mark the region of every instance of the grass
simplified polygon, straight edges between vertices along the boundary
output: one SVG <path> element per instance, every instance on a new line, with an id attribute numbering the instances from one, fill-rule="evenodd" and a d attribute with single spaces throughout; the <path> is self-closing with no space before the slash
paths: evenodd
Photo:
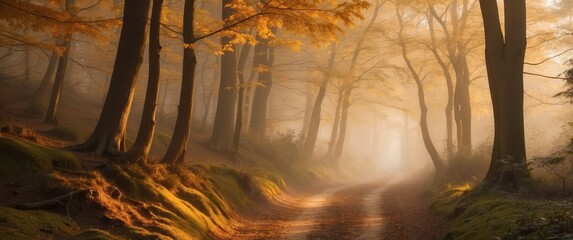
<path id="1" fill-rule="evenodd" d="M 0 137 L 0 166 L 0 179 L 15 176 L 29 174 L 55 167 L 64 168 L 70 170 L 80 170 L 82 167 L 78 160 L 71 153 L 55 149 L 47 148 L 34 144 L 15 139 L 3 137 Z"/>
<path id="2" fill-rule="evenodd" d="M 439 195 L 432 207 L 435 212 L 447 216 L 450 220 L 450 229 L 446 239 L 465 239 L 469 240 L 494 239 L 573 239 L 573 203 L 569 200 L 558 200 L 554 201 L 527 197 L 518 194 L 485 189 L 481 188 L 473 189 L 469 186 L 450 186 Z"/>
<path id="3" fill-rule="evenodd" d="M 4 207 L 0 207 L 0 231 L 2 234 L 1 238 L 5 240 L 38 239 L 61 239 L 75 234 L 79 229 L 75 224 L 60 215 L 43 211 L 23 211 Z"/>

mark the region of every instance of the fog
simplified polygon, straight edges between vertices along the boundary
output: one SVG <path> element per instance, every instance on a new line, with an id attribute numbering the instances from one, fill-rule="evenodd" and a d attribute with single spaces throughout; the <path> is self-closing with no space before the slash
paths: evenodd
<path id="1" fill-rule="evenodd" d="M 328 154 L 332 131 L 340 122 L 336 114 L 344 114 L 344 94 L 348 94 L 347 116 L 344 141 L 337 165 L 355 172 L 369 171 L 375 175 L 387 172 L 432 171 L 432 162 L 420 130 L 420 116 L 419 89 L 411 74 L 418 74 L 428 111 L 427 118 L 429 136 L 442 161 L 447 164 L 452 159 L 455 148 L 448 153 L 448 136 L 445 110 L 448 103 L 448 87 L 439 60 L 446 66 L 455 87 L 461 77 L 466 77 L 469 82 L 471 149 L 487 163 L 493 140 L 493 113 L 484 58 L 484 38 L 477 1 L 460 1 L 453 17 L 447 3 L 436 3 L 433 7 L 437 13 L 434 17 L 425 5 L 417 2 L 396 4 L 389 1 L 370 1 L 371 6 L 350 24 L 337 23 L 339 28 L 331 34 L 337 38 L 316 39 L 320 33 L 306 33 L 295 26 L 271 26 L 274 32 L 270 38 L 274 54 L 273 64 L 255 66 L 250 52 L 243 71 L 246 83 L 228 87 L 226 91 L 234 91 L 237 100 L 237 89 L 244 89 L 243 134 L 248 135 L 250 116 L 256 88 L 270 88 L 266 116 L 266 136 L 270 138 L 291 131 L 301 148 L 307 138 L 309 123 L 321 85 L 325 82 L 325 96 L 321 106 L 317 138 L 310 161 L 324 161 Z M 559 74 L 571 67 L 563 64 L 571 57 L 570 16 L 563 1 L 529 1 L 528 36 L 529 43 L 525 60 L 525 121 L 527 156 L 531 157 L 548 155 L 569 144 L 570 99 L 552 97 L 564 89 L 564 82 Z M 221 49 L 218 43 L 221 36 L 209 32 L 216 30 L 220 23 L 210 21 L 221 17 L 219 2 L 198 1 L 196 10 L 201 17 L 196 20 L 196 36 L 209 36 L 194 44 L 197 60 L 193 101 L 192 135 L 199 139 L 208 139 L 214 127 L 221 70 L 220 55 L 232 51 L 240 54 L 247 44 L 261 44 L 253 32 L 259 22 L 254 21 L 230 30 L 254 37 L 247 40 L 239 40 L 228 49 Z M 62 111 L 75 102 L 88 102 L 100 110 L 106 95 L 113 69 L 120 24 L 116 22 L 73 34 L 69 60 L 62 95 Z M 161 31 L 161 80 L 158 100 L 157 127 L 168 135 L 173 129 L 178 112 L 183 53 L 181 34 L 183 1 L 167 1 L 163 18 L 164 25 Z M 0 65 L 3 81 L 12 86 L 18 85 L 30 90 L 37 88 L 48 66 L 50 50 L 57 49 L 53 40 L 54 32 L 24 29 L 14 35 L 21 39 L 31 39 L 24 45 L 3 35 Z M 149 68 L 147 50 L 137 78 L 127 131 L 128 138 L 136 136 L 143 108 Z M 110 19 L 121 17 L 121 6 L 105 1 L 80 13 L 83 18 Z M 94 127 L 98 118 L 98 111 L 89 111 L 80 123 L 62 114 L 61 123 Z M 466 58 L 466 76 L 457 76 L 452 60 L 462 55 Z M 457 148 L 458 130 L 454 121 L 450 147 Z M 267 72 L 272 73 L 272 88 L 265 82 L 259 82 L 260 76 Z M 412 66 L 409 70 L 402 53 L 404 47 Z M 90 1 L 77 1 L 77 6 L 88 7 Z M 449 49 L 456 44 L 463 44 L 464 50 Z M 463 19 L 464 23 L 453 23 L 452 17 Z M 2 27 L 14 27 L 7 20 Z M 11 98 L 11 93 L 5 91 L 5 100 Z M 155 156 L 164 154 L 160 150 Z"/>

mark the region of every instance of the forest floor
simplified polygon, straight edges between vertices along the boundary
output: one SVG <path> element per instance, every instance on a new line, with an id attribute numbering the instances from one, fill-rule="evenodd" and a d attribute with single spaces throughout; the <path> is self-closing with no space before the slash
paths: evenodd
<path id="1" fill-rule="evenodd" d="M 282 239 L 286 240 L 325 239 L 339 240 L 346 239 L 386 239 L 390 240 L 411 239 L 422 239 L 426 240 L 443 239 L 447 231 L 445 220 L 435 215 L 430 209 L 432 198 L 428 191 L 428 182 L 420 179 L 412 180 L 405 180 L 391 175 L 380 179 L 347 183 L 333 184 L 319 188 L 309 189 L 301 194 L 283 196 L 281 201 L 256 207 L 246 218 L 247 226 L 240 229 L 239 234 L 231 237 L 231 239 Z"/>
<path id="2" fill-rule="evenodd" d="M 61 131 L 56 138 L 50 133 L 55 127 L 42 123 L 38 115 L 44 106 L 33 102 L 17 101 L 12 104 L 4 106 L 0 114 L 2 125 L 19 126 L 26 134 L 0 133 L 2 141 L 19 143 L 26 148 L 47 147 L 48 151 L 55 151 L 78 159 L 81 166 L 72 171 L 56 167 L 31 174 L 16 175 L 0 181 L 0 222 L 7 223 L 0 230 L 16 239 L 93 239 L 78 237 L 93 234 L 111 239 L 133 236 L 145 236 L 156 234 L 174 237 L 177 231 L 164 226 L 160 232 L 151 225 L 158 223 L 136 223 L 141 215 L 157 214 L 158 205 L 180 216 L 202 215 L 191 207 L 165 202 L 152 203 L 137 191 L 130 194 L 131 186 L 121 186 L 104 189 L 82 182 L 85 177 L 104 185 L 118 180 L 116 176 L 127 176 L 133 178 L 129 183 L 136 187 L 147 186 L 158 196 L 173 196 L 161 190 L 170 185 L 155 179 L 137 179 L 137 170 L 108 167 L 107 159 L 84 153 L 71 153 L 62 149 L 86 139 L 86 132 L 96 124 L 98 104 L 92 103 L 77 104 L 67 101 L 62 102 L 59 121 L 64 128 L 58 129 L 72 135 L 64 138 Z M 213 220 L 214 225 L 226 223 L 233 229 L 221 227 L 215 239 L 363 239 L 443 239 L 447 231 L 444 220 L 435 216 L 430 209 L 433 197 L 428 191 L 430 181 L 400 177 L 389 174 L 378 179 L 343 181 L 318 181 L 316 185 L 301 183 L 285 187 L 282 193 L 266 199 L 250 196 L 252 201 L 234 214 L 230 214 L 234 220 Z M 247 174 L 252 179 L 258 179 L 245 166 L 248 162 L 239 163 L 226 154 L 215 152 L 208 147 L 204 136 L 194 135 L 189 146 L 190 162 L 218 166 L 211 169 L 202 165 L 195 169 L 230 172 L 232 176 L 215 176 L 211 182 L 215 184 L 199 191 L 208 192 L 212 188 L 218 188 L 216 195 L 234 197 L 234 190 L 216 186 L 217 179 L 226 184 L 230 181 L 242 188 L 243 174 Z M 75 190 L 66 188 L 73 185 L 92 188 L 81 199 L 88 198 L 91 204 L 100 204 L 107 212 L 97 209 L 85 212 L 83 203 L 71 204 L 72 196 L 64 207 L 50 207 L 44 211 L 18 211 L 12 208 L 18 204 L 40 202 Z M 177 194 L 191 191 L 182 183 L 174 186 L 175 201 L 196 204 L 196 199 Z M 202 199 L 204 208 L 220 209 L 209 214 L 216 219 L 218 212 L 227 210 L 220 206 L 228 203 L 211 203 Z M 113 206 L 134 211 L 120 213 L 127 216 L 114 216 Z M 114 197 L 106 202 L 98 202 L 97 196 Z M 157 216 L 162 224 L 174 219 Z M 156 138 L 157 145 L 165 145 L 166 139 Z M 245 194 L 253 188 L 251 179 Z M 134 225 L 128 224 L 130 217 L 135 220 Z M 119 197 L 114 196 L 119 190 L 124 191 Z M 240 171 L 227 170 L 228 166 Z M 4 88 L 0 93 L 10 92 Z M 211 235 L 203 235 L 212 239 Z"/>

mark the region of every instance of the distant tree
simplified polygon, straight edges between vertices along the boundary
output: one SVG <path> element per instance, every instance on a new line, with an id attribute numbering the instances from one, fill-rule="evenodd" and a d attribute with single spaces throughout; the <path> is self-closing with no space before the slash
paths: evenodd
<path id="1" fill-rule="evenodd" d="M 365 48 L 364 44 L 367 40 L 367 36 L 374 27 L 379 15 L 379 12 L 386 1 L 377 1 L 374 7 L 374 11 L 370 20 L 360 35 L 360 37 L 353 50 L 352 57 L 343 83 L 340 90 L 335 115 L 335 120 L 333 125 L 333 129 L 331 133 L 331 138 L 329 143 L 328 156 L 332 161 L 337 162 L 342 154 L 345 140 L 346 138 L 347 127 L 350 104 L 350 100 L 353 90 L 357 88 L 357 84 L 361 81 L 360 77 L 355 76 L 356 67 L 358 63 L 359 56 Z"/>
<path id="2" fill-rule="evenodd" d="M 572 104 L 573 102 L 573 59 L 567 60 L 567 64 L 572 67 L 561 74 L 565 81 L 566 90 L 562 91 L 555 95 L 555 97 L 560 97 L 569 98 Z"/>
<path id="3" fill-rule="evenodd" d="M 251 6 L 242 1 L 234 1 L 222 9 L 233 13 L 224 24 L 202 36 L 195 37 L 192 31 L 184 34 L 184 42 L 188 55 L 194 57 L 186 59 L 184 55 L 184 74 L 176 124 L 174 134 L 163 162 L 170 164 L 182 162 L 187 145 L 188 136 L 190 129 L 194 71 L 196 64 L 194 54 L 190 49 L 194 48 L 196 42 L 216 34 L 221 34 L 226 37 L 232 37 L 230 41 L 223 41 L 222 49 L 228 51 L 234 51 L 233 44 L 246 43 L 249 38 L 248 34 L 244 34 L 241 30 L 252 25 L 256 26 L 260 34 L 269 34 L 272 27 L 280 27 L 292 33 L 309 37 L 314 43 L 332 38 L 339 29 L 334 22 L 339 19 L 347 24 L 351 24 L 353 18 L 361 17 L 360 11 L 368 6 L 368 2 L 356 0 L 339 4 L 333 9 L 323 9 L 319 3 L 312 1 L 296 0 L 298 1 L 268 1 Z M 217 114 L 222 114 L 232 119 L 229 120 L 221 119 L 222 124 L 230 121 L 230 127 L 223 131 L 219 128 L 218 132 L 213 131 L 212 144 L 220 150 L 224 146 L 232 147 L 233 133 L 234 104 L 223 106 L 232 110 L 220 110 Z M 193 6 L 185 6 L 184 22 L 193 25 Z M 223 79 L 236 79 L 236 64 L 232 64 L 229 78 L 220 77 Z M 234 101 L 234 94 L 232 90 L 236 84 L 234 80 L 231 85 L 220 83 L 232 89 L 222 89 L 227 92 L 231 92 Z M 301 21 L 290 21 L 295 18 Z M 185 3 L 192 4 L 193 0 Z M 189 30 L 184 27 L 184 32 Z"/>
<path id="4" fill-rule="evenodd" d="M 243 125 L 242 121 L 244 120 L 243 114 L 244 94 L 245 88 L 244 71 L 248 56 L 249 56 L 250 52 L 252 46 L 249 44 L 245 44 L 241 49 L 241 50 L 237 64 L 237 77 L 238 81 L 237 92 L 237 96 L 238 100 L 237 105 L 237 114 L 235 122 L 235 127 L 233 141 L 233 147 L 235 151 L 238 151 L 240 143 L 240 141 Z"/>
<path id="5" fill-rule="evenodd" d="M 274 46 L 270 46 L 270 40 L 259 37 L 257 41 L 261 42 L 256 46 L 255 45 L 254 67 L 258 73 L 258 83 L 261 85 L 255 89 L 253 99 L 249 129 L 251 133 L 261 136 L 265 135 L 267 124 L 266 125 L 267 115 L 268 101 L 273 84 L 272 73 L 272 67 L 274 63 Z"/>
<path id="6" fill-rule="evenodd" d="M 235 93 L 233 90 L 236 84 L 237 77 L 236 72 L 236 56 L 235 51 L 226 51 L 221 57 L 221 72 L 218 95 L 217 105 L 211 140 L 212 147 L 219 150 L 232 150 L 233 148 L 234 120 L 235 114 Z M 222 20 L 228 19 L 232 16 L 235 10 L 229 6 L 233 1 L 231 0 L 222 0 Z M 232 38 L 228 36 L 223 36 L 221 39 L 221 45 L 225 46 L 231 42 Z M 228 28 L 230 23 L 228 22 L 222 27 Z"/>
<path id="7" fill-rule="evenodd" d="M 484 25 L 486 49 L 485 53 L 489 85 L 493 107 L 495 128 L 493 149 L 490 167 L 484 181 L 489 185 L 512 189 L 517 189 L 525 185 L 530 176 L 526 163 L 526 155 L 524 125 L 523 96 L 523 70 L 525 53 L 527 44 L 526 29 L 526 0 L 505 1 L 504 11 L 505 27 L 503 32 L 497 2 L 490 0 L 480 0 L 480 4 Z"/>
<path id="8" fill-rule="evenodd" d="M 319 90 L 313 105 L 311 117 L 309 123 L 308 132 L 306 133 L 304 146 L 303 151 L 303 159 L 310 159 L 314 150 L 320 126 L 322 107 L 322 103 L 325 97 L 328 84 L 331 78 L 331 72 L 334 67 L 337 50 L 337 45 L 335 42 L 331 42 L 330 51 L 331 51 L 327 66 L 323 72 L 323 78 L 321 82 Z"/>
<path id="9" fill-rule="evenodd" d="M 396 13 L 399 25 L 398 42 L 401 48 L 401 54 L 403 59 L 407 66 L 407 68 L 415 83 L 417 90 L 418 100 L 420 111 L 420 126 L 422 134 L 422 139 L 432 161 L 436 171 L 436 176 L 441 176 L 445 168 L 444 164 L 431 138 L 429 130 L 427 118 L 428 112 L 428 108 L 426 103 L 425 94 L 423 83 L 423 78 L 413 64 L 409 56 L 408 44 L 404 37 L 404 14 L 397 5 L 396 9 Z"/>
<path id="10" fill-rule="evenodd" d="M 443 13 L 438 13 L 435 6 L 430 3 L 429 8 L 428 19 L 431 36 L 431 43 L 429 47 L 443 71 L 448 90 L 448 102 L 446 107 L 447 135 L 447 140 L 448 157 L 453 156 L 453 145 L 452 112 L 454 118 L 456 127 L 457 153 L 458 157 L 468 157 L 471 153 L 472 143 L 470 90 L 469 92 L 471 73 L 469 70 L 467 58 L 471 50 L 469 45 L 475 37 L 468 33 L 474 29 L 469 23 L 469 19 L 474 5 L 477 1 L 471 2 L 468 0 L 449 0 L 444 3 L 446 6 Z M 434 28 L 434 21 L 436 21 L 441 28 L 445 42 L 445 51 L 441 50 L 436 42 L 437 37 Z M 453 78 L 450 72 L 450 65 L 453 70 Z M 446 52 L 443 58 L 441 52 Z"/>
<path id="11" fill-rule="evenodd" d="M 44 118 L 44 122 L 49 124 L 58 125 L 57 117 L 56 117 L 60 99 L 64 81 L 66 74 L 68 63 L 68 58 L 70 57 L 72 37 L 72 33 L 67 33 L 61 40 L 62 46 L 64 53 L 63 55 L 58 57 L 58 65 L 49 104 L 48 109 Z M 74 4 L 75 0 L 66 0 L 64 4 L 64 12 L 71 12 Z"/>

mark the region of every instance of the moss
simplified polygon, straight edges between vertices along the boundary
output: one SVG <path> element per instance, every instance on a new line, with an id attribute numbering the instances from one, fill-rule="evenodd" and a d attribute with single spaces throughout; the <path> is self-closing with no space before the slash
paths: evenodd
<path id="1" fill-rule="evenodd" d="M 46 133 L 47 135 L 58 138 L 64 140 L 78 142 L 84 141 L 88 138 L 90 133 L 89 129 L 86 128 L 81 126 L 60 126 L 54 128 Z"/>
<path id="2" fill-rule="evenodd" d="M 109 233 L 108 232 L 97 229 L 88 229 L 73 237 L 69 240 L 120 240 L 124 239 L 114 236 Z"/>
<path id="3" fill-rule="evenodd" d="M 39 171 L 49 169 L 54 166 L 71 170 L 79 170 L 82 168 L 80 163 L 74 156 L 73 154 L 60 150 L 45 148 L 37 145 L 24 142 L 24 141 L 0 137 L 0 164 L 0 178 L 4 178 L 14 176 L 25 174 L 30 174 Z"/>
<path id="4" fill-rule="evenodd" d="M 223 165 L 196 164 L 191 166 L 191 169 L 200 175 L 209 176 L 217 190 L 221 193 L 224 199 L 228 203 L 234 208 L 244 208 L 250 201 L 247 193 L 251 192 L 248 176 L 235 170 Z"/>
<path id="5" fill-rule="evenodd" d="M 59 215 L 43 211 L 23 211 L 4 207 L 0 207 L 0 232 L 2 232 L 2 239 L 6 240 L 31 239 L 62 239 L 74 234 L 78 231 L 78 227 L 63 217 Z"/>
<path id="6" fill-rule="evenodd" d="M 454 189 L 450 188 L 442 193 L 433 204 L 432 210 L 450 217 L 450 229 L 446 239 L 465 239 L 469 240 L 492 239 L 549 239 L 545 233 L 551 230 L 555 234 L 563 234 L 565 227 L 559 226 L 560 231 L 555 232 L 555 225 L 546 224 L 548 219 L 561 219 L 555 222 L 563 223 L 565 219 L 573 219 L 567 212 L 573 212 L 573 204 L 554 203 L 547 200 L 527 198 L 516 194 L 483 189 L 471 190 Z M 562 235 L 549 235 L 561 239 Z M 571 233 L 569 228 L 567 235 Z M 562 216 L 560 218 L 554 216 Z"/>
<path id="7" fill-rule="evenodd" d="M 122 192 L 132 198 L 140 200 L 149 202 L 154 201 L 158 201 L 158 194 L 154 192 L 148 181 L 149 179 L 134 177 L 134 175 L 129 173 L 123 168 L 119 165 L 109 165 L 101 171 L 103 175 L 114 183 L 113 185 L 118 187 Z"/>

